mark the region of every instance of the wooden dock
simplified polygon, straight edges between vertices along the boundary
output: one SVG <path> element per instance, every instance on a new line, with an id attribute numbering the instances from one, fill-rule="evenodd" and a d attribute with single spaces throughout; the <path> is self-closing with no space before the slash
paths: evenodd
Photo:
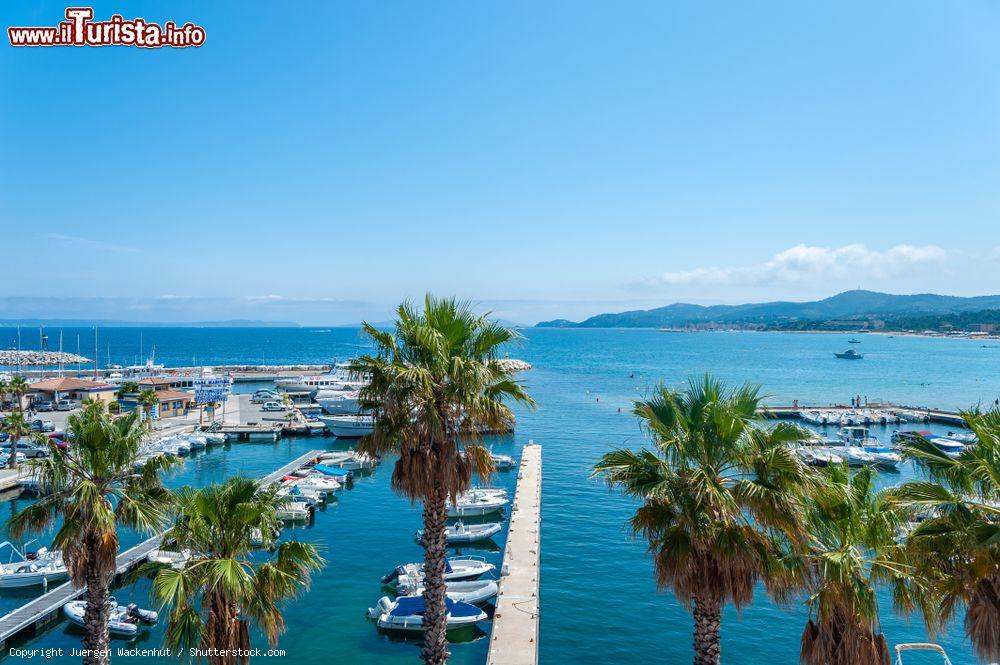
<path id="1" fill-rule="evenodd" d="M 487 665 L 535 665 L 538 655 L 539 615 L 541 488 L 541 446 L 530 442 L 523 448 L 502 566 Z"/>
<path id="2" fill-rule="evenodd" d="M 4 648 L 10 640 L 23 634 L 35 633 L 51 624 L 62 620 L 61 608 L 66 603 L 83 595 L 86 587 L 77 587 L 71 582 L 66 582 L 0 618 L 0 648 Z M 150 552 L 158 548 L 163 536 L 162 532 L 119 554 L 116 559 L 115 584 L 120 583 L 123 578 L 142 563 Z M 269 474 L 260 480 L 260 484 L 270 484 L 303 466 L 323 451 L 312 450 Z"/>

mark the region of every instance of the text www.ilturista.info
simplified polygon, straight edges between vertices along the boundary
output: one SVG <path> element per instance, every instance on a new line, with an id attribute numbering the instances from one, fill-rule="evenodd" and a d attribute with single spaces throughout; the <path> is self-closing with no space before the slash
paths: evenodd
<path id="1" fill-rule="evenodd" d="M 66 46 L 134 46 L 146 48 L 170 47 L 175 48 L 199 47 L 206 41 L 205 29 L 189 22 L 180 27 L 171 21 L 163 25 L 147 22 L 141 18 L 126 20 L 119 14 L 112 15 L 108 21 L 92 21 L 94 13 L 91 7 L 69 7 L 65 11 L 66 20 L 53 27 L 11 27 L 7 29 L 11 45 L 17 47 Z"/>

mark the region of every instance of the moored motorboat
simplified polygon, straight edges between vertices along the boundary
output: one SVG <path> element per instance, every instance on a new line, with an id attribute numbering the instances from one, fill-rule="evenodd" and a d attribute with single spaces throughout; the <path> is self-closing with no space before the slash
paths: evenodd
<path id="1" fill-rule="evenodd" d="M 359 394 L 357 391 L 339 392 L 333 392 L 323 391 L 323 395 L 317 395 L 315 400 L 323 409 L 327 413 L 332 415 L 343 414 L 357 414 L 360 410 L 360 406 L 358 400 Z"/>
<path id="2" fill-rule="evenodd" d="M 322 453 L 318 456 L 318 460 L 323 464 L 327 466 L 348 470 L 368 470 L 373 468 L 378 465 L 379 461 L 377 458 L 362 452 L 351 450 L 344 451 L 334 451 Z"/>
<path id="3" fill-rule="evenodd" d="M 463 602 L 475 605 L 482 604 L 496 597 L 498 590 L 497 581 L 490 579 L 483 580 L 463 581 L 452 581 L 446 582 L 446 593 L 448 598 L 457 602 Z M 421 581 L 412 578 L 407 580 L 406 584 L 400 583 L 397 588 L 400 596 L 419 596 L 423 594 L 424 588 Z"/>
<path id="4" fill-rule="evenodd" d="M 368 616 L 376 621 L 379 627 L 386 630 L 415 631 L 419 632 L 423 630 L 423 616 L 426 609 L 422 596 L 402 596 L 394 600 L 386 596 L 380 599 L 375 607 L 369 609 Z M 484 611 L 471 604 L 446 599 L 447 613 L 446 618 L 448 630 L 471 626 L 488 618 Z"/>
<path id="5" fill-rule="evenodd" d="M 458 497 L 456 502 L 447 504 L 448 517 L 482 516 L 498 512 L 508 505 L 509 501 L 505 496 L 474 493 L 469 492 Z"/>
<path id="6" fill-rule="evenodd" d="M 929 438 L 929 442 L 938 449 L 950 456 L 957 456 L 965 449 L 965 444 L 950 438 L 940 437 Z"/>
<path id="7" fill-rule="evenodd" d="M 371 434 L 374 429 L 374 418 L 370 415 L 336 415 L 334 416 L 320 416 L 319 420 L 323 422 L 331 433 L 338 438 L 359 438 Z"/>
<path id="8" fill-rule="evenodd" d="M 0 551 L 9 550 L 8 562 L 0 564 L 0 588 L 15 588 L 31 586 L 40 584 L 46 585 L 51 582 L 64 580 L 69 576 L 60 551 L 51 551 L 43 547 L 33 553 L 18 548 L 8 541 L 4 541 L 0 546 Z"/>
<path id="9" fill-rule="evenodd" d="M 825 467 L 844 463 L 844 459 L 824 448 L 818 447 L 801 447 L 796 449 L 796 452 L 803 461 L 808 465 L 816 467 Z"/>
<path id="10" fill-rule="evenodd" d="M 841 359 L 845 359 L 854 360 L 863 359 L 864 356 L 853 349 L 849 349 L 843 352 L 834 352 L 835 357 Z"/>
<path id="11" fill-rule="evenodd" d="M 896 657 L 895 665 L 903 665 L 903 660 L 902 653 L 908 651 L 924 651 L 933 652 L 941 656 L 943 665 L 952 665 L 952 662 L 943 648 L 939 645 L 932 643 L 904 643 L 895 645 Z M 927 662 L 923 660 L 919 662 Z"/>
<path id="12" fill-rule="evenodd" d="M 512 469 L 516 466 L 516 461 L 511 455 L 498 454 L 490 452 L 490 457 L 494 465 L 494 468 L 499 471 L 508 471 Z"/>
<path id="13" fill-rule="evenodd" d="M 444 577 L 445 581 L 454 581 L 473 580 L 495 570 L 495 566 L 481 557 L 471 556 L 447 558 Z M 423 563 L 409 563 L 397 567 L 381 579 L 383 584 L 389 584 L 395 582 L 402 584 L 407 583 L 409 579 L 423 580 Z"/>
<path id="14" fill-rule="evenodd" d="M 295 501 L 287 501 L 279 505 L 276 510 L 277 517 L 282 520 L 289 521 L 297 521 L 308 520 L 312 513 L 312 507 L 306 501 L 293 500 Z"/>
<path id="15" fill-rule="evenodd" d="M 191 551 L 186 549 L 179 551 L 159 549 L 151 551 L 147 556 L 147 561 L 151 563 L 156 563 L 169 566 L 176 569 L 181 569 L 185 567 L 187 563 L 191 558 Z"/>
<path id="16" fill-rule="evenodd" d="M 282 481 L 288 484 L 294 485 L 304 490 L 311 490 L 327 494 L 335 492 L 342 487 L 341 483 L 335 478 L 318 474 L 313 474 L 305 477 L 287 476 Z"/>
<path id="17" fill-rule="evenodd" d="M 458 521 L 453 525 L 446 527 L 445 532 L 446 542 L 451 544 L 460 543 L 466 543 L 489 539 L 500 531 L 502 527 L 501 523 L 468 524 Z M 424 530 L 418 530 L 414 536 L 419 543 L 423 539 Z"/>

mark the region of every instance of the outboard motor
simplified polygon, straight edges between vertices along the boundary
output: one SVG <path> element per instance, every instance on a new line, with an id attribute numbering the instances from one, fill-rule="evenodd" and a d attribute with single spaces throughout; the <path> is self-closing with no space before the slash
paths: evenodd
<path id="1" fill-rule="evenodd" d="M 157 612 L 150 610 L 140 608 L 134 603 L 127 605 L 127 609 L 129 616 L 147 623 L 153 624 L 157 622 L 158 618 Z"/>
<path id="2" fill-rule="evenodd" d="M 397 581 L 400 575 L 404 574 L 405 571 L 403 566 L 400 566 L 395 569 L 381 578 L 381 582 L 384 584 L 389 584 L 393 582 Z"/>

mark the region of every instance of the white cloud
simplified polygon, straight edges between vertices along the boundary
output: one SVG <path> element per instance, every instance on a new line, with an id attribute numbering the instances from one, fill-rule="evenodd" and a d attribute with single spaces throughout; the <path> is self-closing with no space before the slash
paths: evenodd
<path id="1" fill-rule="evenodd" d="M 701 267 L 688 270 L 668 272 L 645 281 L 650 285 L 686 285 L 751 284 L 764 285 L 813 283 L 831 280 L 851 279 L 859 282 L 871 279 L 880 279 L 934 267 L 945 269 L 949 253 L 935 245 L 917 246 L 900 244 L 883 251 L 873 250 L 862 244 L 854 244 L 831 248 L 800 244 L 779 252 L 766 262 L 744 266 L 712 267 Z"/>

